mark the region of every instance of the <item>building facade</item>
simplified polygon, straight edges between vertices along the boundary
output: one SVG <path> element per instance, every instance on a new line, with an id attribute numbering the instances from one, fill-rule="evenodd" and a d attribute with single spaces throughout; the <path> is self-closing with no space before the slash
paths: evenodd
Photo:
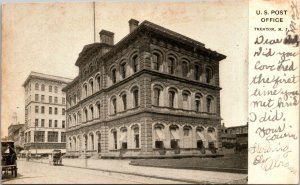
<path id="1" fill-rule="evenodd" d="M 248 121 L 246 125 L 245 125 L 229 127 L 225 127 L 224 122 L 223 124 L 220 130 L 221 130 L 221 135 L 222 147 L 223 153 L 247 153 L 248 147 Z"/>
<path id="2" fill-rule="evenodd" d="M 11 124 L 8 128 L 8 136 L 9 140 L 14 141 L 14 145 L 16 149 L 17 154 L 18 153 L 22 150 L 23 150 L 24 146 L 24 134 L 23 130 L 24 128 L 24 124 Z"/>
<path id="3" fill-rule="evenodd" d="M 66 115 L 66 95 L 62 90 L 71 80 L 71 79 L 44 74 L 35 72 L 31 72 L 30 74 L 24 83 L 23 86 L 25 90 L 25 111 L 24 148 L 32 154 L 47 154 L 51 153 L 53 149 L 61 149 L 65 150 L 66 146 L 66 135 L 65 137 L 66 123 L 65 119 Z"/>
<path id="4" fill-rule="evenodd" d="M 225 59 L 226 56 L 206 48 L 204 44 L 147 21 L 140 23 L 132 18 L 129 22 L 130 33 L 119 42 L 114 45 L 114 33 L 104 30 L 100 31 L 100 43 L 93 43 L 84 47 L 75 64 L 79 69 L 79 75 L 63 89 L 67 94 L 67 155 L 78 156 L 85 154 L 98 157 L 140 157 L 147 156 L 200 155 L 215 154 L 220 146 L 218 139 L 220 123 L 221 123 L 220 112 L 219 61 Z"/>

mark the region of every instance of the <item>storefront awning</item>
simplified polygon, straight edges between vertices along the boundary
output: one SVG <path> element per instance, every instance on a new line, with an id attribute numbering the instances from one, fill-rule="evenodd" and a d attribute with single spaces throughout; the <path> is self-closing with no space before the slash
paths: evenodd
<path id="1" fill-rule="evenodd" d="M 216 136 L 215 138 L 215 134 L 211 133 L 208 133 L 208 141 L 211 142 L 217 141 Z"/>
<path id="2" fill-rule="evenodd" d="M 120 142 L 125 143 L 127 142 L 127 132 L 121 132 Z"/>
<path id="3" fill-rule="evenodd" d="M 203 142 L 206 141 L 207 141 L 207 140 L 203 134 L 203 132 L 197 131 L 197 134 Z"/>
<path id="4" fill-rule="evenodd" d="M 155 131 L 156 135 L 156 139 L 159 140 L 164 140 L 165 138 L 164 134 L 160 128 L 156 128 Z"/>
<path id="5" fill-rule="evenodd" d="M 180 139 L 178 131 L 178 129 L 174 130 L 171 130 L 171 134 L 173 137 L 173 139 L 179 140 Z"/>

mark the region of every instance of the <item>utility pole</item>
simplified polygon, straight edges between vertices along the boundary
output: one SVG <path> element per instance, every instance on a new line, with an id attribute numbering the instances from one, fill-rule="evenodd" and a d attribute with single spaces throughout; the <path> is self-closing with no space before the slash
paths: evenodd
<path id="1" fill-rule="evenodd" d="M 35 140 L 34 142 L 35 142 L 36 153 L 35 156 L 37 160 L 37 141 L 36 143 L 37 140 L 36 135 L 37 137 L 36 128 L 37 126 L 35 122 L 35 133 L 34 134 L 35 138 L 34 136 Z"/>
<path id="2" fill-rule="evenodd" d="M 94 44 L 96 41 L 96 34 L 95 21 L 95 0 L 93 3 L 93 17 L 94 31 Z"/>

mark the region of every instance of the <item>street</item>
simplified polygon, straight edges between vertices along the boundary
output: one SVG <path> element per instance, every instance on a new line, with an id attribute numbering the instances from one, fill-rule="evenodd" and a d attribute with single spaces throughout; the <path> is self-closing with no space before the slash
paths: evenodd
<path id="1" fill-rule="evenodd" d="M 119 173 L 106 172 L 94 170 L 79 168 L 70 167 L 64 166 L 53 166 L 45 163 L 27 162 L 23 160 L 18 160 L 18 178 L 10 178 L 2 179 L 2 184 L 57 184 L 55 183 L 64 184 L 147 184 L 145 183 L 154 184 L 182 184 L 183 182 L 174 181 L 170 180 L 154 178 L 132 175 L 123 174 Z"/>

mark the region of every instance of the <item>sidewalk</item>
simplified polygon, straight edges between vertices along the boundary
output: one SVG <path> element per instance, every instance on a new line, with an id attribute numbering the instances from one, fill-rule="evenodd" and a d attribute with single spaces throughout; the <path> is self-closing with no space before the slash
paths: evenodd
<path id="1" fill-rule="evenodd" d="M 241 182 L 242 183 L 246 183 L 244 179 L 248 176 L 245 174 L 229 173 L 223 172 L 207 171 L 197 170 L 179 169 L 159 168 L 155 167 L 135 166 L 129 165 L 130 160 L 122 160 L 100 159 L 87 159 L 87 168 L 91 169 L 104 171 L 111 172 L 115 172 L 124 174 L 139 175 L 139 176 L 152 177 L 164 179 L 174 180 L 183 182 L 207 184 L 208 183 L 228 184 Z M 66 166 L 85 168 L 85 159 L 63 159 L 63 165 Z M 40 159 L 35 161 L 49 164 L 48 159 Z"/>

